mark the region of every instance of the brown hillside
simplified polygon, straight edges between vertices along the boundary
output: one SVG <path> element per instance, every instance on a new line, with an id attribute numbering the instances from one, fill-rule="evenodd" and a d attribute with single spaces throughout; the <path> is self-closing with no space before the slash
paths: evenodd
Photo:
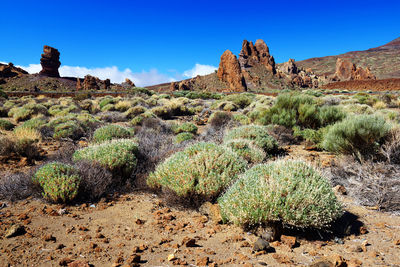
<path id="1" fill-rule="evenodd" d="M 365 90 L 380 91 L 396 91 L 400 90 L 400 79 L 385 79 L 381 80 L 362 80 L 344 81 L 331 83 L 324 86 L 321 88 L 328 89 L 343 89 L 361 91 Z"/>
<path id="2" fill-rule="evenodd" d="M 335 73 L 335 66 L 337 58 L 347 58 L 358 66 L 363 67 L 369 67 L 372 73 L 374 73 L 378 79 L 396 78 L 400 78 L 400 37 L 384 45 L 363 51 L 354 51 L 339 55 L 313 58 L 296 62 L 299 67 L 305 68 L 310 68 L 317 74 L 322 74 L 329 75 Z"/>

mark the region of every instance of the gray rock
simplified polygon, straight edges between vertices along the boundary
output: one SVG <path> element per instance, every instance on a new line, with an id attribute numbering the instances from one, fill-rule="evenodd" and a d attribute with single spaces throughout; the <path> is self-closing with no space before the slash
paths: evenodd
<path id="1" fill-rule="evenodd" d="M 270 251 L 274 249 L 270 246 L 269 242 L 261 238 L 258 238 L 256 242 L 253 245 L 253 250 L 254 252 L 263 251 Z"/>

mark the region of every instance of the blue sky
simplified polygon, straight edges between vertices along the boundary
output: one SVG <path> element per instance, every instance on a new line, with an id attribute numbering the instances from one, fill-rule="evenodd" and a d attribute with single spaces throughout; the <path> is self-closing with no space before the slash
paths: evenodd
<path id="1" fill-rule="evenodd" d="M 227 49 L 239 54 L 243 39 L 251 40 L 264 39 L 277 62 L 283 62 L 291 58 L 298 60 L 320 56 L 332 55 L 354 50 L 363 50 L 384 44 L 400 36 L 400 1 L 305 1 L 211 1 L 207 0 L 199 1 L 124 1 L 120 0 L 108 1 L 46 1 L 2 1 L 0 21 L 1 26 L 0 61 L 23 66 L 38 64 L 43 45 L 49 45 L 60 49 L 62 66 L 73 67 L 80 66 L 80 69 L 70 69 L 65 73 L 78 75 L 96 69 L 99 76 L 110 75 L 120 75 L 113 80 L 121 79 L 125 75 L 134 79 L 141 84 L 146 84 L 183 78 L 198 73 L 199 67 L 204 73 L 213 69 L 201 65 L 218 66 L 221 54 Z M 37 66 L 32 66 L 31 71 L 36 70 Z"/>

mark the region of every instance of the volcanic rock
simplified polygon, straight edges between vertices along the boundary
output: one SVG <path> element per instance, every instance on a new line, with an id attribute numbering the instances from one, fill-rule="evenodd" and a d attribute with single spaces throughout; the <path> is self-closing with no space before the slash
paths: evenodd
<path id="1" fill-rule="evenodd" d="M 358 67 L 353 63 L 350 60 L 346 59 L 338 58 L 336 64 L 336 70 L 334 75 L 333 76 L 332 80 L 337 81 L 363 80 L 375 79 L 377 78 L 373 75 L 368 67 L 366 68 Z"/>
<path id="2" fill-rule="evenodd" d="M 125 83 L 133 87 L 136 87 L 134 83 L 134 82 L 127 78 L 125 79 Z"/>
<path id="3" fill-rule="evenodd" d="M 258 39 L 255 44 L 246 40 L 244 40 L 242 45 L 242 49 L 239 55 L 239 61 L 241 68 L 246 68 L 253 67 L 257 65 L 261 65 L 266 66 L 267 70 L 275 74 L 276 72 L 275 63 L 274 58 L 270 55 L 268 47 L 262 39 Z"/>
<path id="4" fill-rule="evenodd" d="M 220 81 L 225 82 L 229 86 L 230 90 L 237 92 L 241 92 L 246 91 L 247 87 L 246 86 L 245 80 L 241 71 L 239 62 L 234 54 L 230 50 L 226 50 L 221 57 L 221 59 L 218 70 L 217 75 Z"/>
<path id="5" fill-rule="evenodd" d="M 17 76 L 20 76 L 24 74 L 28 74 L 29 73 L 20 68 L 14 66 L 13 63 L 9 63 L 8 65 L 0 63 L 0 78 L 9 78 Z"/>
<path id="6" fill-rule="evenodd" d="M 286 74 L 296 74 L 298 73 L 298 69 L 295 63 L 294 59 L 290 59 L 288 60 L 290 61 L 286 62 L 279 67 L 279 70 Z"/>
<path id="7" fill-rule="evenodd" d="M 60 52 L 56 49 L 52 47 L 48 46 L 45 45 L 43 49 L 44 53 L 41 56 L 40 62 L 41 62 L 42 69 L 39 74 L 51 77 L 60 77 L 58 70 L 59 66 L 60 67 L 61 63 L 59 60 Z"/>
<path id="8" fill-rule="evenodd" d="M 77 78 L 76 89 L 77 91 L 82 90 L 81 79 L 79 78 Z"/>
<path id="9" fill-rule="evenodd" d="M 109 79 L 104 80 L 104 81 L 96 77 L 90 75 L 86 75 L 83 82 L 83 89 L 86 90 L 91 90 L 110 89 L 111 83 Z"/>

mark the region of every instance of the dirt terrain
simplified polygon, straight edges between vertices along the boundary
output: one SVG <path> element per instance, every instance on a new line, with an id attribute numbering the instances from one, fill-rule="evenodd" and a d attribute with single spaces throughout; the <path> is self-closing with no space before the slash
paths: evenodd
<path id="1" fill-rule="evenodd" d="M 314 265 L 318 266 L 400 266 L 400 220 L 398 216 L 355 205 L 351 197 L 337 193 L 347 212 L 358 219 L 352 225 L 354 233 L 343 236 L 332 236 L 328 238 L 312 238 L 305 232 L 286 229 L 280 241 L 272 242 L 270 251 L 253 252 L 253 244 L 257 241 L 257 236 L 233 225 L 221 224 L 217 212 L 209 212 L 203 208 L 198 211 L 171 206 L 163 198 L 148 192 L 134 191 L 128 194 L 111 195 L 94 204 L 89 203 L 73 206 L 66 206 L 46 203 L 42 200 L 30 198 L 16 203 L 1 203 L 0 218 L 1 253 L 0 258 L 1 266 L 64 266 L 72 262 L 88 263 L 97 266 L 170 266 L 174 265 L 213 266 L 308 266 L 316 262 L 323 262 L 337 265 Z M 302 145 L 286 147 L 290 157 L 301 157 L 327 166 L 334 157 L 327 152 L 306 151 Z M 12 225 L 22 226 L 21 231 L 9 238 L 4 237 Z"/>
<path id="2" fill-rule="evenodd" d="M 376 80 L 344 81 L 331 83 L 326 85 L 321 88 L 325 89 L 343 89 L 361 91 L 371 90 L 372 91 L 399 91 L 400 89 L 400 79 L 385 79 L 381 80 Z"/>

